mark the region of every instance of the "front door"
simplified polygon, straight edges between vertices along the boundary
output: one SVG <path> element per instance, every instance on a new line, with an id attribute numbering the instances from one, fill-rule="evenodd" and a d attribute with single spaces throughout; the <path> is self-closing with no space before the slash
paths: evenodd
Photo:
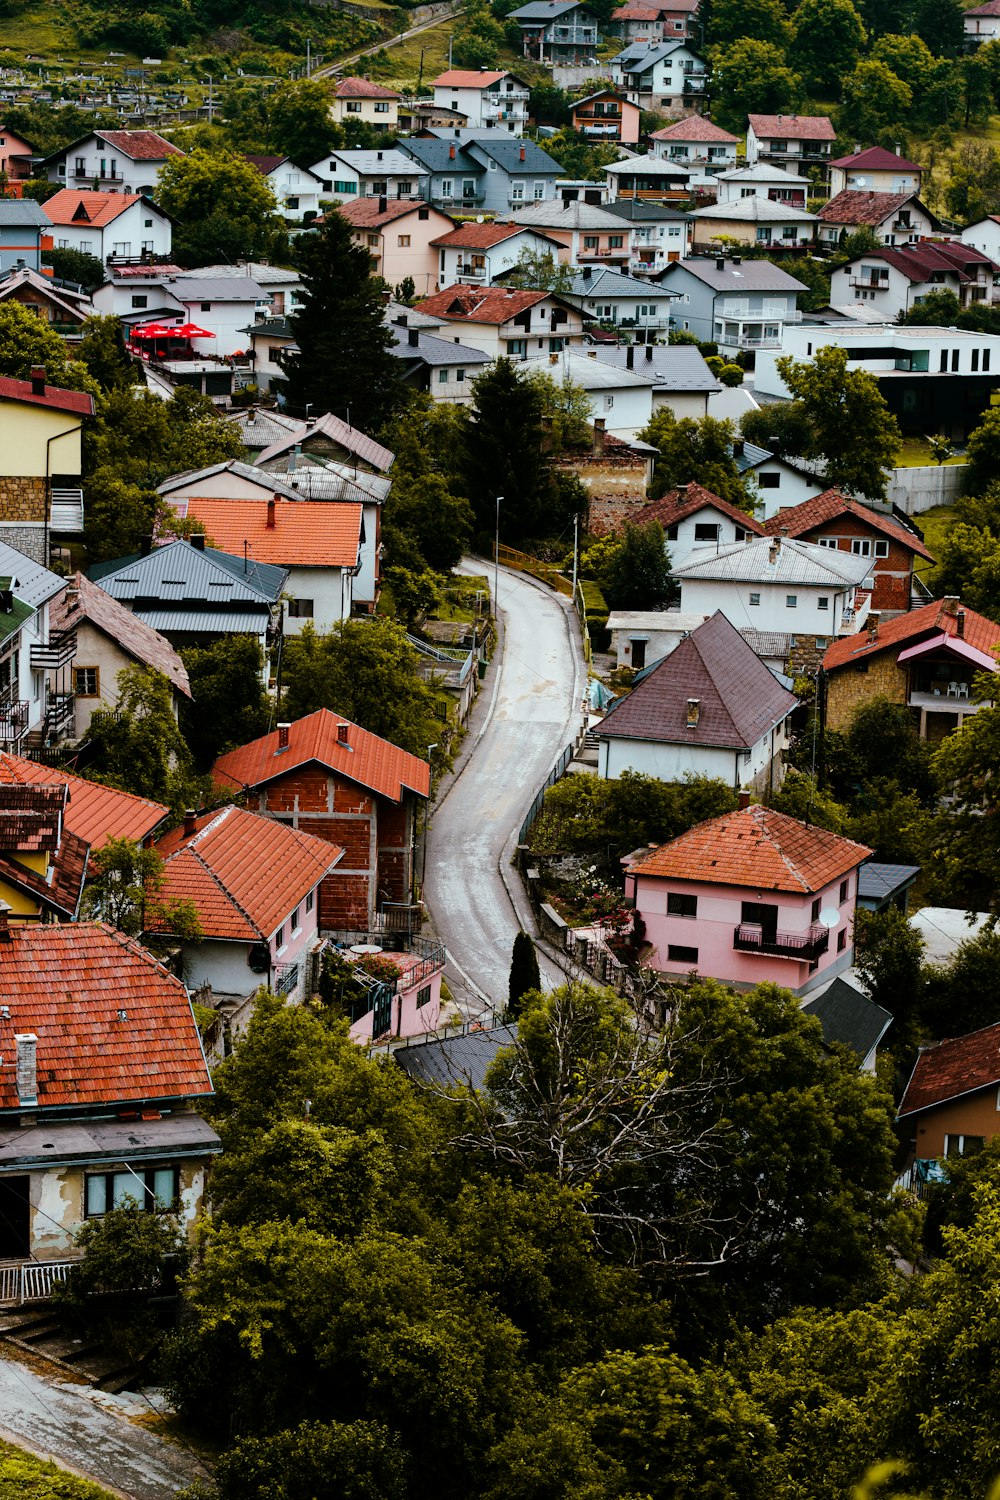
<path id="1" fill-rule="evenodd" d="M 26 1259 L 30 1253 L 30 1215 L 29 1198 L 30 1176 L 0 1176 L 0 1259 Z"/>
<path id="2" fill-rule="evenodd" d="M 631 642 L 631 665 L 636 671 L 645 668 L 647 640 L 643 639 L 633 639 Z"/>

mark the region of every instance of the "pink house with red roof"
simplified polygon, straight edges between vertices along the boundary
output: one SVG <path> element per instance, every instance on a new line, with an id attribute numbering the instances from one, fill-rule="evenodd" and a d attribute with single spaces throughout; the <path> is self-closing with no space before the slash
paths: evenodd
<path id="1" fill-rule="evenodd" d="M 396 131 L 401 93 L 362 77 L 348 77 L 337 80 L 330 106 L 330 117 L 342 126 L 354 123 L 363 124 L 376 131 Z"/>
<path id="2" fill-rule="evenodd" d="M 662 975 L 679 976 L 693 972 L 744 988 L 771 981 L 801 996 L 850 966 L 858 871 L 872 851 L 865 846 L 761 806 L 747 806 L 749 793 L 742 793 L 740 810 L 704 822 L 652 852 L 632 854 L 625 859 L 625 898 L 631 898 L 652 950 L 647 962 Z"/>

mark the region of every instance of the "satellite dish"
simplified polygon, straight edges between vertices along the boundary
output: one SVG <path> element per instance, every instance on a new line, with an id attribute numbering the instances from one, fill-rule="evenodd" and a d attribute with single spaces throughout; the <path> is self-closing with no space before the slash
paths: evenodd
<path id="1" fill-rule="evenodd" d="M 825 928 L 832 929 L 838 925 L 840 918 L 840 914 L 838 908 L 827 907 L 820 912 L 819 917 L 819 921 Z"/>
<path id="2" fill-rule="evenodd" d="M 481 215 L 477 215 L 476 220 L 477 223 L 481 224 L 485 222 L 484 216 L 480 214 Z"/>

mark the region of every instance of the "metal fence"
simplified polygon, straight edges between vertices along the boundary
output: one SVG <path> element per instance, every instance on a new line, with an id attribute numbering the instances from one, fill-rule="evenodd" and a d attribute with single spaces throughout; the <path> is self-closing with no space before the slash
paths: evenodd
<path id="1" fill-rule="evenodd" d="M 575 750 L 574 742 L 570 742 L 565 748 L 533 800 L 520 828 L 518 840 L 520 844 L 525 843 L 528 834 L 537 818 L 543 804 L 545 792 L 559 780 L 572 760 Z"/>

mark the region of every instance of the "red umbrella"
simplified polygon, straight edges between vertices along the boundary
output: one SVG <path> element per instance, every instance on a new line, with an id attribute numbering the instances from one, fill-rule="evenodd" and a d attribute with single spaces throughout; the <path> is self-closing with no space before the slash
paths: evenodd
<path id="1" fill-rule="evenodd" d="M 196 338 L 213 338 L 217 336 L 213 333 L 203 329 L 192 323 L 187 323 L 171 330 L 175 336 L 191 339 Z"/>
<path id="2" fill-rule="evenodd" d="M 133 329 L 133 337 L 143 339 L 152 339 L 169 336 L 175 331 L 160 324 L 154 322 L 149 324 L 140 326 Z"/>

